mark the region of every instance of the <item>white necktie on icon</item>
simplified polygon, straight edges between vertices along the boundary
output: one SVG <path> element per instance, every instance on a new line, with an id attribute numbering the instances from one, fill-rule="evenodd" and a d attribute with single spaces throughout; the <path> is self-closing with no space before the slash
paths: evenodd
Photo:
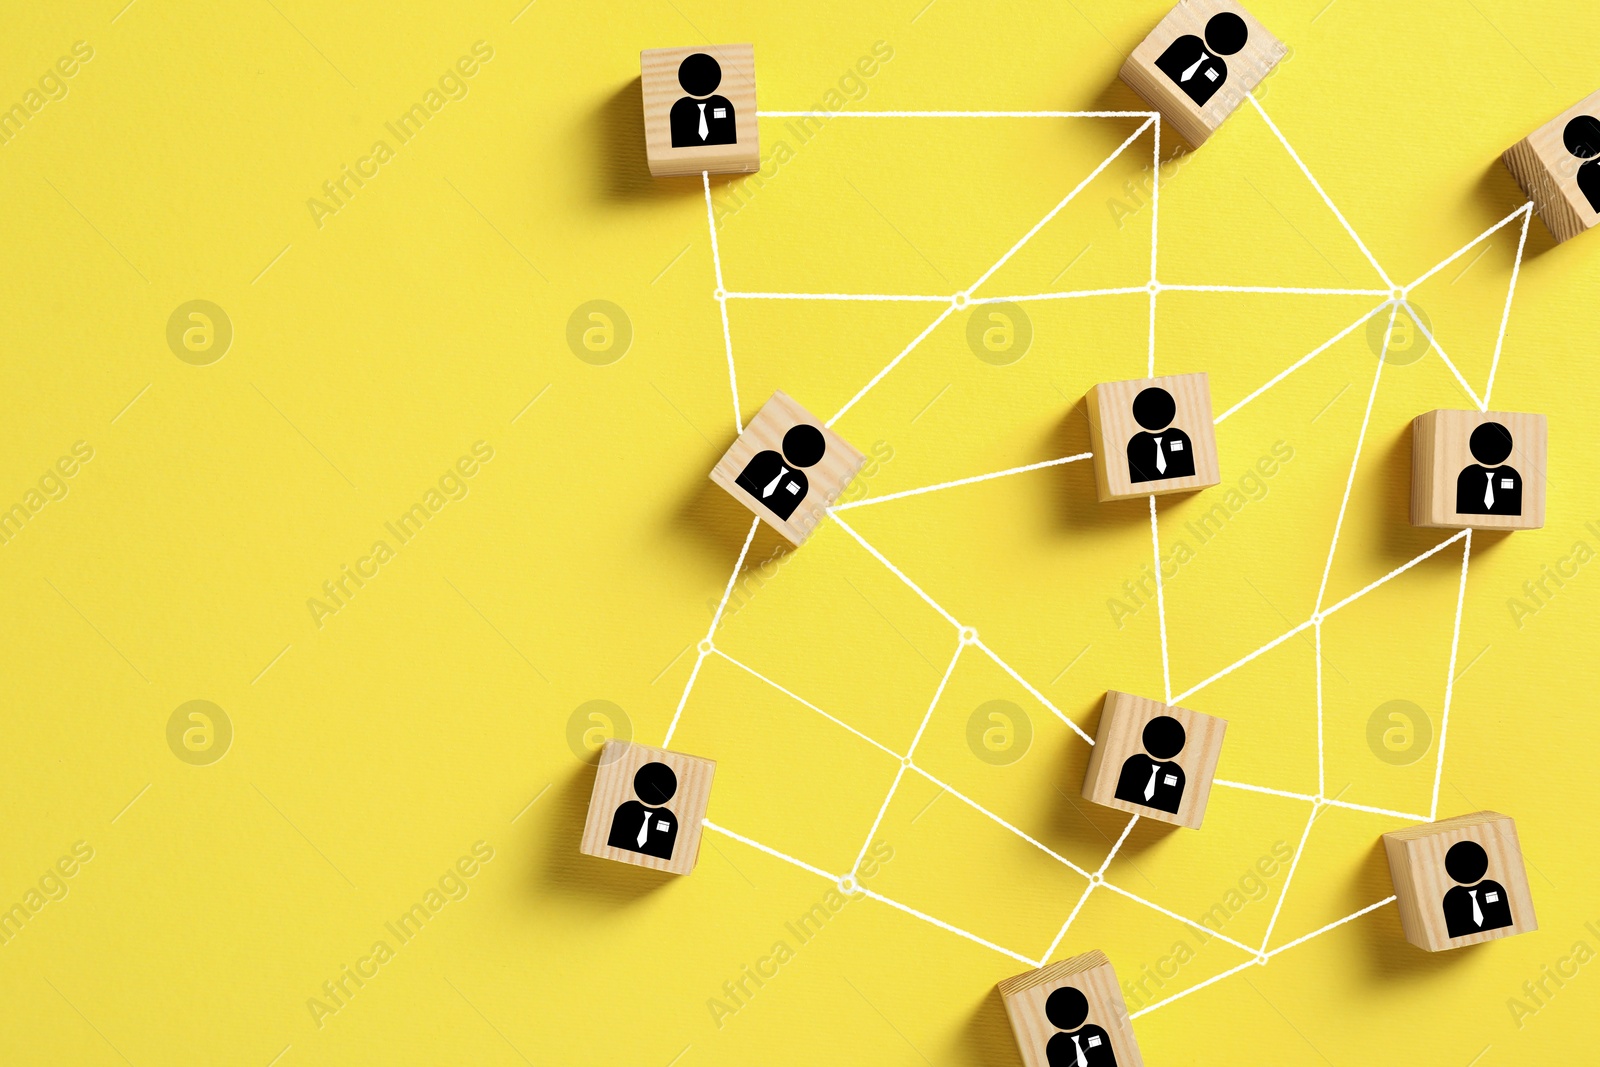
<path id="1" fill-rule="evenodd" d="M 761 493 L 762 500 L 770 497 L 776 490 L 780 482 L 788 472 L 787 467 L 781 467 L 778 473 L 763 489 Z"/>
<path id="2" fill-rule="evenodd" d="M 1486 509 L 1492 509 L 1494 502 L 1494 493 L 1493 488 L 1494 476 L 1493 472 L 1486 472 L 1487 480 L 1484 504 Z"/>
<path id="3" fill-rule="evenodd" d="M 709 133 L 709 128 L 705 112 L 706 107 L 706 103 L 698 103 L 699 112 L 698 137 L 703 141 L 707 140 Z"/>
<path id="4" fill-rule="evenodd" d="M 1153 767 L 1151 775 L 1143 794 L 1146 801 L 1150 801 L 1153 797 L 1156 787 L 1157 778 L 1160 771 L 1160 767 Z"/>
<path id="5" fill-rule="evenodd" d="M 652 812 L 646 811 L 644 817 L 641 827 L 637 837 L 637 845 L 642 848 L 647 843 L 649 832 L 649 824 Z"/>
<path id="6" fill-rule="evenodd" d="M 1072 1039 L 1075 1052 L 1075 1062 L 1074 1067 L 1088 1067 L 1088 1061 L 1085 1053 L 1080 1044 L 1080 1039 L 1078 1035 L 1073 1035 Z"/>
<path id="7" fill-rule="evenodd" d="M 1191 79 L 1205 62 L 1211 58 L 1206 52 L 1202 51 L 1201 55 L 1194 63 L 1181 73 L 1179 79 L 1180 83 L 1185 83 Z"/>
<path id="8" fill-rule="evenodd" d="M 1472 905 L 1472 916 L 1474 925 L 1480 927 L 1483 925 L 1484 917 L 1476 896 L 1477 890 L 1469 890 L 1469 895 Z"/>
<path id="9" fill-rule="evenodd" d="M 1162 438 L 1158 436 L 1154 438 L 1156 449 L 1155 467 L 1158 474 L 1163 474 L 1167 468 L 1167 465 L 1162 447 Z"/>

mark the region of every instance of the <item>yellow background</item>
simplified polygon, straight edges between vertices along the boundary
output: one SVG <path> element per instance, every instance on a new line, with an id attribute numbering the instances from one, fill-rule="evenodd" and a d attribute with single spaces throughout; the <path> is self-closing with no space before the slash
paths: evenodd
<path id="1" fill-rule="evenodd" d="M 638 3 L 311 4 L 298 0 L 12 3 L 0 41 L 0 103 L 19 101 L 81 40 L 94 54 L 0 151 L 5 354 L 0 363 L 0 505 L 19 503 L 79 440 L 94 452 L 0 551 L 6 737 L 0 769 L 0 907 L 63 888 L 0 948 L 0 1058 L 17 1063 L 1013 1064 L 1017 1060 L 994 984 L 1022 965 L 873 900 L 853 900 L 720 1027 L 707 1005 L 825 895 L 828 882 L 727 838 L 709 834 L 693 876 L 669 881 L 576 854 L 594 764 L 568 731 L 586 701 L 613 701 L 641 742 L 663 738 L 750 518 L 705 476 L 734 433 L 701 183 L 647 176 L 637 86 L 639 48 L 752 40 L 764 110 L 817 108 L 838 87 L 853 109 L 1142 109 L 1116 68 L 1164 11 L 1160 2 Z M 1532 223 L 1492 405 L 1550 416 L 1549 512 L 1543 531 L 1476 539 L 1466 591 L 1439 814 L 1497 808 L 1519 821 L 1540 932 L 1436 957 L 1405 944 L 1392 905 L 1138 1019 L 1149 1063 L 1561 1063 L 1590 1049 L 1600 976 L 1585 969 L 1518 1021 L 1507 1001 L 1595 935 L 1593 639 L 1600 570 L 1589 564 L 1520 620 L 1507 603 L 1597 533 L 1600 503 L 1590 465 L 1600 237 L 1557 246 Z M 1253 11 L 1292 48 L 1261 102 L 1396 283 L 1413 279 L 1523 203 L 1497 154 L 1594 88 L 1594 5 L 1260 0 Z M 977 277 L 1135 128 L 1137 120 L 830 120 L 803 145 L 780 118 L 762 120 L 765 179 L 714 181 L 726 284 L 736 290 L 952 293 Z M 845 512 L 854 527 L 1076 721 L 1092 726 L 1105 688 L 1161 695 L 1156 608 L 1117 620 L 1106 604 L 1151 561 L 1145 504 L 1096 505 L 1087 463 Z M 1360 329 L 1217 428 L 1226 487 L 1281 440 L 1294 454 L 1166 586 L 1172 684 L 1180 693 L 1311 615 L 1376 361 Z M 1081 397 L 1094 382 L 1144 373 L 1148 301 L 1139 295 L 1031 304 L 1032 348 L 1009 367 L 977 360 L 955 314 L 836 425 L 858 447 L 893 450 L 858 493 L 884 494 L 1085 450 Z M 832 523 L 730 614 L 716 639 L 730 654 L 892 748 L 908 745 L 955 647 L 954 631 Z M 894 774 L 893 761 L 717 657 L 706 660 L 673 744 L 720 761 L 710 818 L 830 872 L 848 868 Z M 1326 793 L 1371 806 L 1428 810 L 1461 555 L 1455 545 L 1325 623 Z M 1371 267 L 1249 106 L 1163 182 L 1159 276 L 1166 283 L 1382 288 Z M 917 752 L 932 773 L 1092 870 L 1124 822 L 1076 796 L 1087 746 L 983 656 L 963 654 Z M 920 778 L 907 776 L 876 835 L 894 851 L 872 888 L 1027 957 L 1042 953 L 1083 890 L 1077 875 Z M 733 302 L 728 313 L 744 417 L 778 387 L 826 418 L 938 314 L 939 305 Z M 1378 298 L 1168 294 L 1158 300 L 1157 372 L 1208 370 L 1219 414 L 1372 307 Z M 1469 403 L 1436 354 L 1385 367 L 1326 593 L 1331 604 L 1443 538 L 1406 524 L 1410 417 Z M 1227 899 L 1279 842 L 1299 843 L 1309 804 L 1219 787 L 1201 832 L 1136 829 L 1107 878 L 1190 918 Z M 1315 793 L 1316 654 L 1307 630 L 1187 702 L 1230 720 L 1222 778 Z M 988 284 L 991 295 L 1145 284 L 1152 213 L 1127 188 L 1151 159 L 1148 132 Z M 1378 835 L 1403 821 L 1333 808 L 1318 817 L 1268 947 L 1284 944 L 1390 893 Z M 1467 380 L 1483 391 L 1515 251 L 1515 223 L 1413 293 Z M 1156 966 L 1194 931 L 1107 891 L 1093 893 L 1056 955 L 1103 947 L 1127 979 Z M 307 1006 L 442 880 L 458 894 L 332 1015 Z M 1381 762 L 1367 745 L 1367 718 L 1388 700 L 1411 700 L 1432 721 L 1433 746 L 1406 768 Z M 624 307 L 634 338 L 620 361 L 595 367 L 568 350 L 567 317 L 592 298 Z M 167 347 L 168 316 L 194 298 L 223 307 L 235 335 L 220 361 L 191 366 Z M 971 712 L 992 699 L 1023 708 L 1033 741 L 1009 767 L 977 760 L 965 741 Z M 168 719 L 191 699 L 222 707 L 234 733 L 224 759 L 196 767 L 168 748 Z M 385 531 L 482 440 L 494 453 L 407 545 Z M 405 145 L 385 130 L 481 40 L 493 54 Z M 382 138 L 395 156 L 320 225 L 306 203 Z M 306 603 L 383 539 L 396 551 L 337 613 L 316 620 Z M 1249 957 L 1213 941 L 1148 998 L 1170 996 Z M 1258 944 L 1285 879 L 1281 868 L 1224 930 Z M 1160 504 L 1164 547 L 1218 500 L 1219 489 Z M 493 855 L 469 878 L 445 877 L 480 841 Z M 94 856 L 58 882 L 48 873 L 80 841 Z M 893 54 L 864 80 L 849 75 L 880 40 Z M 752 563 L 779 547 L 762 531 Z"/>

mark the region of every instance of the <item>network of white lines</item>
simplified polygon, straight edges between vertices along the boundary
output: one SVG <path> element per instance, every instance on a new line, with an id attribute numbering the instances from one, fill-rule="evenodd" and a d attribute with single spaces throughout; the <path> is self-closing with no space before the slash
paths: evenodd
<path id="1" fill-rule="evenodd" d="M 669 745 L 706 658 L 720 657 L 900 762 L 899 769 L 849 872 L 829 872 L 706 819 L 703 827 L 827 880 L 845 894 L 870 898 L 1033 968 L 1047 963 L 1096 889 L 1115 893 L 1250 954 L 1249 960 L 1131 1014 L 1134 1019 L 1252 966 L 1265 965 L 1275 957 L 1396 900 L 1392 895 L 1287 943 L 1268 948 L 1315 819 L 1325 807 L 1337 807 L 1418 822 L 1436 819 L 1448 733 L 1463 602 L 1472 547 L 1471 530 L 1453 535 L 1350 596 L 1324 607 L 1328 579 L 1387 355 L 1390 332 L 1411 291 L 1501 229 L 1520 221 L 1521 231 L 1486 386 L 1480 398 L 1418 315 L 1411 318 L 1478 410 L 1488 410 L 1532 212 L 1528 202 L 1409 284 L 1399 287 L 1390 278 L 1253 94 L 1248 100 L 1382 280 L 1386 289 L 1329 289 L 1246 286 L 1163 285 L 1157 280 L 1161 121 L 1158 113 L 1134 111 L 887 111 L 867 112 L 762 111 L 763 118 L 920 119 L 1143 119 L 1140 126 L 967 289 L 951 295 L 738 292 L 725 289 L 708 175 L 703 175 L 708 222 L 736 427 L 743 432 L 727 307 L 729 300 L 914 301 L 944 304 L 938 316 L 826 422 L 831 426 L 897 367 L 949 316 L 969 305 L 1083 298 L 1149 292 L 1149 376 L 1155 375 L 1155 309 L 1162 290 L 1375 296 L 1382 301 L 1326 342 L 1294 362 L 1215 419 L 1219 424 L 1379 314 L 1388 313 L 1383 357 L 1378 360 L 1312 616 L 1219 672 L 1182 692 L 1172 693 L 1159 535 L 1154 497 L 1150 497 L 1151 545 L 1166 701 L 1176 704 L 1302 632 L 1312 630 L 1316 649 L 1318 792 L 1315 796 L 1218 778 L 1214 785 L 1295 799 L 1308 805 L 1307 820 L 1265 933 L 1257 946 L 1235 940 L 1106 880 L 1105 872 L 1140 819 L 1133 815 L 1096 870 L 1085 870 L 916 764 L 916 750 L 959 660 L 965 655 L 986 655 L 1091 746 L 1095 741 L 985 643 L 867 541 L 839 515 L 845 510 L 1092 458 L 1081 454 L 836 505 L 828 515 L 856 542 L 958 631 L 958 643 L 907 751 L 896 752 L 725 653 L 713 639 L 760 521 L 753 520 L 662 743 Z M 1461 564 L 1430 810 L 1425 814 L 1371 807 L 1324 796 L 1322 624 L 1331 615 L 1459 541 Z M 995 943 L 865 887 L 856 875 L 903 777 L 917 774 L 1089 881 L 1052 940 L 1036 958 Z M 1147 286 L 977 298 L 970 295 L 1001 268 L 1106 168 L 1150 129 L 1154 129 L 1150 280 Z"/>

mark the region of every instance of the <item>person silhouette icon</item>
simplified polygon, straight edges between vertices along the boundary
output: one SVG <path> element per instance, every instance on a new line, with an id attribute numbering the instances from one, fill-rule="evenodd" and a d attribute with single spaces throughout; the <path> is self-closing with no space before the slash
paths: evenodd
<path id="1" fill-rule="evenodd" d="M 1089 1013 L 1087 997 L 1078 989 L 1069 986 L 1059 988 L 1050 993 L 1045 1003 L 1045 1013 L 1049 1022 L 1061 1031 L 1050 1038 L 1046 1046 L 1047 1067 L 1117 1067 L 1108 1032 L 1096 1024 L 1085 1024 Z"/>
<path id="2" fill-rule="evenodd" d="M 1152 386 L 1141 391 L 1132 402 L 1132 415 L 1145 432 L 1136 433 L 1129 441 L 1126 448 L 1131 482 L 1136 483 L 1194 476 L 1195 467 L 1190 437 L 1182 429 L 1168 428 L 1176 413 L 1176 403 L 1171 393 L 1160 387 Z"/>
<path id="3" fill-rule="evenodd" d="M 807 494 L 809 485 L 807 476 L 798 469 L 814 466 L 826 452 L 826 442 L 820 430 L 803 422 L 792 427 L 784 435 L 781 453 L 770 449 L 759 452 L 750 460 L 735 480 L 738 485 L 775 514 L 780 519 L 787 520 Z"/>
<path id="4" fill-rule="evenodd" d="M 640 767 L 634 777 L 634 791 L 643 803 L 638 800 L 627 801 L 618 807 L 614 815 L 608 837 L 608 846 L 665 860 L 671 860 L 678 834 L 679 825 L 672 811 L 664 806 L 676 794 L 677 778 L 671 768 L 661 762 L 649 762 Z"/>
<path id="5" fill-rule="evenodd" d="M 680 63 L 678 74 L 679 84 L 688 95 L 676 101 L 670 110 L 669 119 L 672 148 L 712 145 L 730 145 L 738 143 L 734 107 L 726 97 L 714 94 L 721 82 L 721 67 L 715 58 L 705 53 L 693 53 Z"/>
<path id="6" fill-rule="evenodd" d="M 1181 35 L 1157 58 L 1155 66 L 1164 73 L 1198 106 L 1204 107 L 1226 81 L 1228 74 L 1227 64 L 1219 57 L 1235 54 L 1243 48 L 1248 38 L 1248 27 L 1239 15 L 1225 11 L 1212 16 L 1206 23 L 1204 40 L 1192 34 Z"/>
<path id="7" fill-rule="evenodd" d="M 1466 840 L 1455 843 L 1445 855 L 1445 872 L 1458 884 L 1445 893 L 1442 904 L 1448 937 L 1455 938 L 1511 926 L 1514 922 L 1505 888 L 1499 882 L 1483 878 L 1488 868 L 1488 855 L 1476 841 Z"/>
<path id="8" fill-rule="evenodd" d="M 1142 753 L 1131 756 L 1123 763 L 1115 793 L 1116 799 L 1176 814 L 1181 804 L 1187 779 L 1181 766 L 1171 760 L 1185 747 L 1186 733 L 1181 723 L 1172 716 L 1160 715 L 1146 723 L 1142 736 L 1143 745 L 1148 755 Z"/>
<path id="9" fill-rule="evenodd" d="M 1600 213 L 1600 118 L 1587 115 L 1581 115 L 1568 122 L 1564 130 L 1563 138 L 1567 151 L 1575 158 L 1587 161 L 1577 169 L 1577 183 L 1579 190 L 1585 197 L 1592 211 Z"/>
<path id="10" fill-rule="evenodd" d="M 1499 422 L 1484 422 L 1474 429 L 1469 437 L 1469 449 L 1478 463 L 1467 467 L 1460 472 L 1457 482 L 1456 511 L 1460 514 L 1517 516 L 1522 514 L 1523 480 L 1516 468 L 1502 465 L 1512 452 L 1513 438 L 1508 428 Z"/>

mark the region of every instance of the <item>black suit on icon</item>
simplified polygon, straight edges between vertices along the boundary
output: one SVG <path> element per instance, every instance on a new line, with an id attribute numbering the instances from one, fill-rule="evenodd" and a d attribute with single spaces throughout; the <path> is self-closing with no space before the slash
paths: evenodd
<path id="1" fill-rule="evenodd" d="M 1458 475 L 1456 509 L 1458 514 L 1517 516 L 1522 514 L 1523 481 L 1519 473 L 1510 466 L 1490 468 L 1475 464 L 1467 467 Z"/>
<path id="2" fill-rule="evenodd" d="M 1181 430 L 1169 428 L 1159 433 L 1140 432 L 1132 437 L 1127 446 L 1130 480 L 1136 483 L 1194 476 L 1195 469 L 1191 442 L 1189 436 Z"/>
<path id="3" fill-rule="evenodd" d="M 1209 52 L 1205 42 L 1198 36 L 1190 34 L 1178 37 L 1156 61 L 1157 68 L 1167 75 L 1196 105 L 1203 107 L 1226 81 L 1228 72 L 1226 62 Z"/>
<path id="4" fill-rule="evenodd" d="M 1107 1032 L 1097 1025 L 1089 1024 L 1076 1031 L 1057 1033 L 1049 1039 L 1046 1049 L 1048 1067 L 1116 1067 L 1116 1061 Z"/>
<path id="5" fill-rule="evenodd" d="M 735 480 L 736 484 L 765 506 L 781 519 L 788 520 L 807 493 L 809 483 L 805 474 L 786 461 L 786 457 L 774 450 L 764 450 L 751 459 Z"/>
<path id="6" fill-rule="evenodd" d="M 669 118 L 673 148 L 705 145 L 730 145 L 738 143 L 734 107 L 728 99 L 720 95 L 713 95 L 706 99 L 699 100 L 689 97 L 680 98 L 671 108 Z M 707 134 L 702 138 L 699 132 L 703 122 Z"/>
<path id="7" fill-rule="evenodd" d="M 614 816 L 608 839 L 608 846 L 666 860 L 671 860 L 678 832 L 678 823 L 670 809 L 648 807 L 636 801 L 629 801 L 619 806 Z"/>
<path id="8" fill-rule="evenodd" d="M 1141 753 L 1130 757 L 1123 764 L 1115 794 L 1116 799 L 1176 814 L 1180 808 L 1186 781 L 1184 770 L 1176 763 L 1155 760 Z"/>
<path id="9" fill-rule="evenodd" d="M 1443 908 L 1449 937 L 1454 938 L 1467 936 L 1489 930 L 1504 928 L 1514 923 L 1504 886 L 1493 880 L 1485 880 L 1472 886 L 1455 886 L 1444 895 Z M 1478 915 L 1474 916 L 1475 905 Z"/>
<path id="10" fill-rule="evenodd" d="M 1578 170 L 1577 181 L 1579 189 L 1584 195 L 1590 206 L 1595 212 L 1600 213 L 1600 158 L 1584 164 Z"/>

